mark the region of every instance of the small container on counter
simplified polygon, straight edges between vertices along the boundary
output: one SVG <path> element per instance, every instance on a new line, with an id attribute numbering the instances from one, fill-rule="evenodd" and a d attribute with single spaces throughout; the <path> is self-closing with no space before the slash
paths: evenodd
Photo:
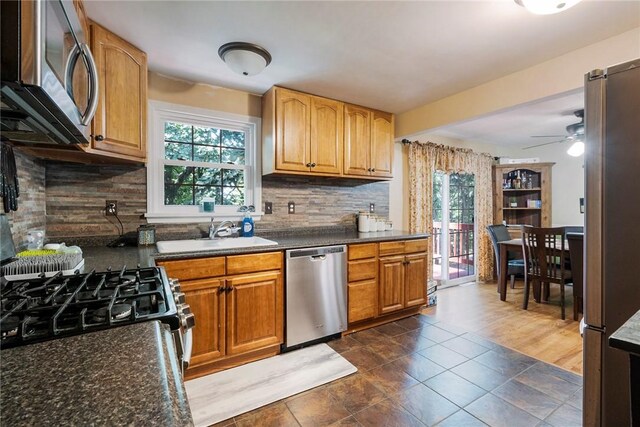
<path id="1" fill-rule="evenodd" d="M 365 232 L 369 232 L 370 230 L 369 223 L 370 219 L 369 218 L 369 214 L 365 211 L 360 211 L 358 214 L 358 223 L 357 221 L 358 228 L 358 232 L 362 233 Z"/>
<path id="2" fill-rule="evenodd" d="M 377 230 L 377 217 L 374 215 L 369 215 L 369 231 L 374 232 L 378 231 Z"/>
<path id="3" fill-rule="evenodd" d="M 377 225 L 376 230 L 379 231 L 385 231 L 386 226 L 386 222 L 384 218 L 380 217 L 377 220 Z"/>
<path id="4" fill-rule="evenodd" d="M 142 225 L 137 228 L 138 246 L 144 246 L 153 245 L 156 243 L 155 234 L 155 226 L 151 225 Z"/>
<path id="5" fill-rule="evenodd" d="M 386 231 L 390 231 L 393 230 L 393 225 L 391 220 L 387 220 L 386 222 L 385 229 Z"/>

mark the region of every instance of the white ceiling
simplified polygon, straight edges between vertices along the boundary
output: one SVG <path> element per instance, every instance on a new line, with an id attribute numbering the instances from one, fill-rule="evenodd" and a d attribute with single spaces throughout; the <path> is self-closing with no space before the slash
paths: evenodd
<path id="1" fill-rule="evenodd" d="M 86 7 L 90 17 L 147 52 L 151 70 L 183 79 L 239 89 L 261 94 L 274 84 L 397 113 L 422 105 L 640 26 L 640 1 L 584 1 L 566 12 L 555 15 L 533 16 L 511 0 L 493 1 L 390 1 L 386 2 L 324 1 L 273 2 L 269 1 L 105 1 L 87 0 Z M 216 54 L 220 45 L 232 41 L 244 41 L 262 45 L 272 54 L 273 62 L 263 73 L 252 77 L 238 76 L 228 69 Z"/>
<path id="2" fill-rule="evenodd" d="M 429 131 L 429 134 L 444 136 L 464 140 L 506 146 L 522 148 L 553 141 L 561 140 L 567 135 L 566 126 L 581 121 L 574 115 L 575 111 L 584 108 L 584 94 L 581 90 L 576 92 L 556 96 L 523 105 L 475 119 L 446 126 L 442 128 Z M 551 135 L 545 138 L 531 137 L 535 135 Z"/>

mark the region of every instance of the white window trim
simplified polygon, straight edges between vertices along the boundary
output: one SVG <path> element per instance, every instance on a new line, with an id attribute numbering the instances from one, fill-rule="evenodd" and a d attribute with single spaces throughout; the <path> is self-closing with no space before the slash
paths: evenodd
<path id="1" fill-rule="evenodd" d="M 245 214 L 237 211 L 237 207 L 215 205 L 215 212 L 202 212 L 200 206 L 164 206 L 164 125 L 165 121 L 178 121 L 200 126 L 218 127 L 222 124 L 226 129 L 244 131 L 246 136 L 245 159 L 249 160 L 252 167 L 248 168 L 244 182 L 253 184 L 253 188 L 247 186 L 245 191 L 246 203 L 254 205 L 258 211 L 251 216 L 258 221 L 263 213 L 258 210 L 262 207 L 261 138 L 261 118 L 248 116 L 157 101 L 148 101 L 148 140 L 147 185 L 147 212 L 145 216 L 148 223 L 198 223 L 207 222 L 212 218 L 219 220 L 240 220 Z"/>

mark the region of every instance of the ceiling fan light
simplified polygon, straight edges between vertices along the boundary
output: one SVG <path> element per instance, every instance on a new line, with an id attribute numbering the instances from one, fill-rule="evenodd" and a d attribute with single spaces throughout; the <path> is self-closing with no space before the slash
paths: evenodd
<path id="1" fill-rule="evenodd" d="M 574 157 L 578 157 L 584 154 L 585 149 L 585 145 L 584 142 L 578 140 L 578 141 L 574 142 L 567 151 L 567 154 Z"/>
<path id="2" fill-rule="evenodd" d="M 540 15 L 555 14 L 567 10 L 576 4 L 581 0 L 516 0 L 517 3 L 525 7 L 529 12 Z"/>
<path id="3" fill-rule="evenodd" d="M 231 70 L 241 75 L 248 76 L 252 76 L 260 73 L 271 63 L 271 55 L 263 48 L 257 45 L 243 42 L 232 42 L 223 45 L 219 48 L 218 53 L 220 57 L 227 65 Z"/>

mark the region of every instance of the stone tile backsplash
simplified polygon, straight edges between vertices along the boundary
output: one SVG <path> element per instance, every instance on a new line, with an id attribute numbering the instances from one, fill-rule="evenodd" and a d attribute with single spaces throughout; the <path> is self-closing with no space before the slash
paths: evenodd
<path id="1" fill-rule="evenodd" d="M 95 236 L 118 236 L 120 229 L 116 218 L 104 216 L 105 199 L 114 199 L 118 201 L 118 209 L 125 233 L 135 231 L 139 225 L 147 223 L 144 217 L 146 210 L 146 169 L 142 166 L 86 165 L 49 161 L 46 164 L 46 228 L 48 237 Z M 377 214 L 387 217 L 389 210 L 389 186 L 387 182 L 310 177 L 263 176 L 262 201 L 273 203 L 273 214 L 264 216 L 256 224 L 256 231 L 286 229 L 304 227 L 355 226 L 355 212 L 368 209 L 370 203 L 375 203 Z M 200 224 L 157 225 L 158 235 L 185 232 L 205 232 L 209 222 Z M 296 203 L 296 214 L 287 214 L 287 204 L 290 200 Z M 263 211 L 264 206 L 255 207 Z"/>

